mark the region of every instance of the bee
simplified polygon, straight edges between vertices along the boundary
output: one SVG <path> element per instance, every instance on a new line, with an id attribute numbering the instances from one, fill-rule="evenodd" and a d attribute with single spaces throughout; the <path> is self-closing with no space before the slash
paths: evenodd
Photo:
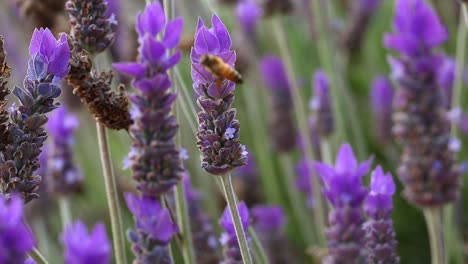
<path id="1" fill-rule="evenodd" d="M 238 84 L 242 84 L 243 80 L 241 74 L 235 69 L 229 65 L 221 58 L 217 56 L 213 55 L 205 54 L 200 58 L 200 64 L 204 66 L 207 71 L 217 78 L 218 86 L 225 79 L 226 79 Z"/>

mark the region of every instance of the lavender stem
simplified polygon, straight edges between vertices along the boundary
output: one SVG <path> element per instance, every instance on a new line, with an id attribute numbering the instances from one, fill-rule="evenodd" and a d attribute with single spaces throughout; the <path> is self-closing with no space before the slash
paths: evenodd
<path id="1" fill-rule="evenodd" d="M 267 256 L 265 252 L 265 250 L 260 241 L 253 227 L 248 227 L 248 232 L 252 240 L 252 246 L 254 253 L 256 261 L 256 263 L 261 264 L 266 264 L 270 263 Z"/>
<path id="2" fill-rule="evenodd" d="M 305 142 L 305 155 L 308 160 L 313 160 L 312 146 L 309 135 L 310 135 L 310 130 L 307 121 L 307 116 L 297 80 L 294 71 L 286 40 L 287 39 L 283 25 L 276 17 L 273 21 L 272 29 L 278 45 L 281 56 L 285 64 L 286 71 L 290 81 L 294 108 L 300 133 Z M 320 184 L 317 176 L 312 172 L 310 176 L 311 178 L 313 189 L 313 193 L 316 204 L 313 215 L 315 222 L 316 232 L 319 244 L 324 245 L 325 243 L 325 238 L 322 230 L 325 230 L 325 218 L 321 192 L 320 189 L 321 184 Z"/>
<path id="3" fill-rule="evenodd" d="M 66 228 L 69 223 L 70 223 L 72 218 L 71 215 L 70 203 L 69 198 L 65 196 L 61 196 L 58 200 L 59 207 L 59 211 L 63 226 L 63 228 Z"/>
<path id="4" fill-rule="evenodd" d="M 37 249 L 38 248 L 34 248 L 29 254 L 29 255 L 36 263 L 37 264 L 48 264 L 48 262 L 44 257 Z"/>
<path id="5" fill-rule="evenodd" d="M 234 225 L 235 230 L 241 253 L 244 264 L 253 264 L 245 233 L 240 216 L 237 203 L 236 198 L 232 184 L 231 178 L 231 174 L 228 173 L 220 177 L 220 181 L 224 192 L 226 201 L 228 205 Z"/>
<path id="6" fill-rule="evenodd" d="M 431 250 L 431 254 L 432 264 L 447 264 L 444 243 L 442 220 L 442 207 L 435 207 L 433 208 L 430 207 L 422 209 L 426 220 L 430 242 Z"/>
<path id="7" fill-rule="evenodd" d="M 98 139 L 101 161 L 103 169 L 105 186 L 110 215 L 115 256 L 115 260 L 117 264 L 121 264 L 126 263 L 125 249 L 125 245 L 122 226 L 122 220 L 119 207 L 114 173 L 112 168 L 106 128 L 101 123 L 96 123 Z"/>

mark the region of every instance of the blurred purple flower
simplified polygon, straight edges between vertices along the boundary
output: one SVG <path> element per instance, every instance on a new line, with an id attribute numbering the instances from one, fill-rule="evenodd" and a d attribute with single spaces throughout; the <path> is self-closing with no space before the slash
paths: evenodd
<path id="1" fill-rule="evenodd" d="M 81 191 L 83 178 L 82 173 L 75 163 L 73 159 L 74 131 L 78 128 L 79 123 L 77 117 L 70 113 L 68 113 L 66 107 L 61 107 L 49 116 L 49 120 L 47 127 L 49 133 L 52 139 L 49 146 L 48 161 L 48 169 L 47 186 L 50 192 L 56 195 L 68 195 Z"/>
<path id="2" fill-rule="evenodd" d="M 170 190 L 179 180 L 183 171 L 179 153 L 173 140 L 178 130 L 178 125 L 172 111 L 177 94 L 170 91 L 171 82 L 166 71 L 180 61 L 181 56 L 180 51 L 176 51 L 173 55 L 169 55 L 169 51 L 177 46 L 181 36 L 183 20 L 178 18 L 166 24 L 165 14 L 160 3 L 157 1 L 147 5 L 144 11 L 138 14 L 136 29 L 139 35 L 139 54 L 137 62 L 117 63 L 113 65 L 116 69 L 133 77 L 133 86 L 137 89 L 137 93 L 131 95 L 130 99 L 133 103 L 131 113 L 134 123 L 130 127 L 129 131 L 133 139 L 131 150 L 125 162 L 125 167 L 130 167 L 133 172 L 133 177 L 137 182 L 137 189 L 147 196 L 159 196 Z M 163 31 L 165 36 L 158 37 Z"/>
<path id="3" fill-rule="evenodd" d="M 312 115 L 310 119 L 310 126 L 312 127 L 312 131 L 315 131 L 318 135 L 322 137 L 326 137 L 333 133 L 334 127 L 334 121 L 330 97 L 330 86 L 328 78 L 325 72 L 321 70 L 319 70 L 314 73 L 313 80 L 313 85 L 314 93 L 312 98 L 310 102 L 310 108 L 312 111 Z"/>
<path id="4" fill-rule="evenodd" d="M 208 72 L 200 62 L 201 57 L 206 54 L 217 56 L 230 66 L 233 67 L 236 57 L 235 52 L 230 49 L 232 44 L 227 28 L 215 14 L 212 18 L 212 28 L 207 28 L 200 18 L 198 22 L 194 45 L 191 52 L 193 85 L 194 89 L 198 95 L 197 101 L 198 105 L 202 110 L 198 114 L 199 127 L 197 135 L 198 140 L 197 144 L 202 156 L 202 168 L 208 172 L 215 175 L 222 175 L 246 163 L 247 153 L 245 146 L 241 145 L 239 138 L 239 132 L 240 126 L 239 121 L 235 119 L 236 113 L 236 109 L 231 108 L 234 98 L 235 83 L 228 80 L 224 80 L 219 84 L 214 75 Z M 230 137 L 226 138 L 226 132 L 229 132 Z"/>
<path id="5" fill-rule="evenodd" d="M 392 84 L 389 79 L 384 76 L 376 76 L 372 82 L 371 87 L 371 95 L 370 95 L 373 118 L 374 132 L 376 137 L 379 142 L 384 143 L 389 142 L 392 138 L 391 132 L 392 126 L 392 115 L 393 107 L 392 103 L 394 94 Z"/>
<path id="6" fill-rule="evenodd" d="M 258 205 L 251 209 L 252 220 L 256 230 L 260 232 L 280 232 L 285 225 L 286 221 L 283 209 L 279 206 L 274 206 Z"/>
<path id="7" fill-rule="evenodd" d="M 36 243 L 32 233 L 23 221 L 23 201 L 19 196 L 13 195 L 8 199 L 4 196 L 0 195 L 0 245 L 2 249 L 0 251 L 0 263 L 18 263 L 19 260 L 24 260 L 29 252 L 33 249 Z"/>
<path id="8" fill-rule="evenodd" d="M 32 59 L 29 63 L 28 75 L 37 77 L 34 79 L 43 79 L 48 75 L 53 75 L 58 79 L 64 78 L 68 74 L 69 70 L 68 66 L 70 57 L 70 50 L 66 34 L 61 34 L 57 40 L 48 28 L 35 29 L 29 47 L 29 52 Z"/>
<path id="9" fill-rule="evenodd" d="M 265 56 L 260 62 L 261 73 L 266 87 L 269 91 L 270 97 L 270 110 L 271 112 L 269 125 L 270 127 L 271 142 L 275 150 L 282 152 L 286 152 L 291 150 L 296 146 L 297 138 L 297 130 L 294 122 L 293 103 L 290 85 L 286 72 L 281 59 L 275 56 Z"/>
<path id="10" fill-rule="evenodd" d="M 364 205 L 364 209 L 368 217 L 368 219 L 364 225 L 364 229 L 366 233 L 366 245 L 368 252 L 368 259 L 369 263 L 399 263 L 399 258 L 396 252 L 397 242 L 395 239 L 395 232 L 391 215 L 393 209 L 392 202 L 392 197 L 395 192 L 395 186 L 391 173 L 384 174 L 382 167 L 378 166 L 372 173 L 371 188 L 370 192 Z"/>
<path id="11" fill-rule="evenodd" d="M 371 159 L 359 164 L 349 144 L 343 144 L 339 149 L 334 168 L 324 163 L 316 162 L 314 168 L 324 183 L 324 193 L 332 205 L 333 209 L 329 214 L 329 226 L 326 231 L 326 235 L 328 239 L 329 256 L 327 260 L 331 263 L 360 263 L 364 257 L 365 234 L 361 227 L 364 222 L 364 218 L 361 207 L 367 195 L 368 191 L 362 184 L 362 178 L 368 171 L 371 165 Z"/>
<path id="12" fill-rule="evenodd" d="M 445 58 L 441 66 L 439 67 L 437 75 L 437 80 L 438 84 L 442 89 L 443 92 L 445 96 L 445 100 L 444 100 L 447 107 L 449 109 L 452 104 L 452 94 L 456 71 L 456 63 L 454 58 L 449 57 L 445 57 Z"/>
<path id="13" fill-rule="evenodd" d="M 234 225 L 230 211 L 228 207 L 226 207 L 220 220 L 221 225 L 225 231 L 221 235 L 220 241 L 223 246 L 224 259 L 223 264 L 236 263 L 242 263 L 242 258 L 235 230 Z M 238 210 L 242 224 L 243 228 L 245 231 L 248 229 L 250 220 L 249 217 L 249 210 L 246 204 L 242 201 L 238 203 Z M 246 234 L 248 241 L 249 239 L 248 234 Z"/>
<path id="14" fill-rule="evenodd" d="M 428 51 L 438 46 L 447 40 L 448 36 L 448 32 L 441 22 L 435 11 L 423 0 L 396 0 L 395 14 L 393 26 L 395 32 L 386 34 L 384 40 L 385 46 L 390 49 L 396 50 L 409 57 L 417 58 L 426 57 Z"/>
<path id="15" fill-rule="evenodd" d="M 109 263 L 111 258 L 111 246 L 106 233 L 104 224 L 100 223 L 95 226 L 93 230 L 89 233 L 84 223 L 79 220 L 74 223 L 69 225 L 64 231 L 62 238 L 65 249 L 64 256 L 66 264 L 81 264 L 98 263 L 102 264 Z"/>
<path id="16" fill-rule="evenodd" d="M 36 264 L 36 263 L 30 256 L 29 258 L 25 260 L 24 264 Z"/>
<path id="17" fill-rule="evenodd" d="M 260 5 L 257 4 L 255 0 L 243 0 L 238 2 L 236 8 L 236 15 L 240 25 L 245 34 L 251 37 L 255 36 L 256 27 L 259 21 L 263 14 L 263 10 Z"/>

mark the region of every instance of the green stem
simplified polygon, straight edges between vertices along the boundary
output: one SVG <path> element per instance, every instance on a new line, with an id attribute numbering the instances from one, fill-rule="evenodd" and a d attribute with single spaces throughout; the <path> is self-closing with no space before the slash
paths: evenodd
<path id="1" fill-rule="evenodd" d="M 114 173 L 111 164 L 111 160 L 106 129 L 101 123 L 96 123 L 98 138 L 101 161 L 103 169 L 105 187 L 109 210 L 110 216 L 113 240 L 114 248 L 115 260 L 117 264 L 126 263 L 125 249 L 125 245 L 123 231 L 122 219 L 119 206 Z"/>
<path id="2" fill-rule="evenodd" d="M 248 232 L 252 240 L 252 246 L 254 253 L 256 261 L 255 263 L 262 264 L 266 264 L 270 263 L 266 254 L 264 248 L 261 243 L 255 231 L 252 227 L 248 227 Z"/>
<path id="3" fill-rule="evenodd" d="M 182 250 L 184 261 L 184 263 L 189 264 L 195 264 L 195 256 L 194 251 L 192 234 L 189 216 L 188 211 L 188 206 L 185 194 L 185 187 L 182 181 L 176 186 L 175 192 L 176 190 L 176 205 L 178 225 L 181 230 L 180 231 L 183 238 Z"/>
<path id="4" fill-rule="evenodd" d="M 71 221 L 72 217 L 71 218 L 71 213 L 69 197 L 64 196 L 60 196 L 62 197 L 58 198 L 59 209 L 61 220 L 62 220 L 63 228 L 66 228 Z"/>
<path id="5" fill-rule="evenodd" d="M 277 18 L 274 18 L 272 27 L 273 29 L 274 35 L 278 44 L 280 53 L 284 63 L 289 80 L 291 83 L 291 89 L 295 114 L 300 133 L 305 143 L 305 155 L 308 161 L 314 160 L 314 156 L 312 150 L 312 145 L 310 137 L 311 133 L 307 121 L 308 120 L 306 110 L 297 80 L 294 71 L 290 53 L 286 42 L 287 38 L 283 25 Z M 313 217 L 315 222 L 316 232 L 318 238 L 318 242 L 323 246 L 325 243 L 325 239 L 323 231 L 325 228 L 325 222 L 324 211 L 320 186 L 317 175 L 311 170 L 311 178 L 313 189 L 313 194 L 316 205 L 313 209 L 314 210 Z"/>
<path id="6" fill-rule="evenodd" d="M 36 263 L 37 264 L 48 264 L 48 262 L 39 251 L 35 248 L 29 253 L 29 255 Z"/>
<path id="7" fill-rule="evenodd" d="M 436 207 L 432 208 L 430 207 L 428 208 L 424 208 L 423 211 L 426 221 L 430 241 L 432 264 L 447 264 L 446 257 L 444 247 L 444 235 L 442 221 L 442 207 Z"/>
<path id="8" fill-rule="evenodd" d="M 244 264 L 253 264 L 245 232 L 242 223 L 238 209 L 237 201 L 232 184 L 230 172 L 226 174 L 220 177 L 222 186 L 225 196 L 228 207 L 230 211 L 239 246 Z M 218 175 L 214 177 L 219 177 Z"/>

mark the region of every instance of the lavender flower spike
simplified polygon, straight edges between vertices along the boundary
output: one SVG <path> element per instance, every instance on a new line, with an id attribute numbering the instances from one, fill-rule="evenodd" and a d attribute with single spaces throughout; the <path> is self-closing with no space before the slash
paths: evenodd
<path id="1" fill-rule="evenodd" d="M 23 221 L 23 202 L 21 198 L 15 195 L 11 196 L 11 199 L 7 199 L 7 197 L 0 195 L 0 245 L 3 247 L 0 251 L 0 263 L 11 264 L 18 263 L 25 260 L 28 252 L 30 252 L 36 244 L 36 242 L 31 232 Z"/>
<path id="2" fill-rule="evenodd" d="M 8 125 L 9 142 L 0 156 L 0 192 L 6 194 L 15 192 L 20 193 L 26 202 L 39 196 L 35 193 L 42 178 L 34 173 L 39 167 L 38 157 L 44 142 L 47 136 L 43 126 L 47 121 L 45 114 L 57 108 L 60 104 L 53 101 L 59 96 L 61 91 L 59 82 L 68 72 L 68 62 L 70 58 L 70 51 L 65 35 L 61 35 L 57 41 L 49 29 L 36 29 L 33 34 L 29 51 L 31 56 L 26 77 L 23 84 L 23 89 L 16 87 L 13 92 L 20 102 L 21 106 L 12 108 L 10 117 L 11 121 Z"/>
<path id="3" fill-rule="evenodd" d="M 86 227 L 80 220 L 68 226 L 65 230 L 62 237 L 65 249 L 65 254 L 64 256 L 65 264 L 85 264 L 94 263 L 105 264 L 110 262 L 111 254 L 111 247 L 105 230 L 105 226 L 101 223 L 97 224 L 89 234 Z"/>
<path id="4" fill-rule="evenodd" d="M 390 58 L 394 78 L 398 88 L 394 99 L 393 132 L 403 147 L 403 152 L 398 172 L 399 177 L 405 187 L 404 192 L 405 198 L 415 205 L 421 207 L 430 207 L 441 206 L 454 200 L 458 193 L 460 171 L 455 162 L 454 150 L 451 146 L 450 122 L 446 117 L 447 112 L 445 100 L 441 89 L 437 82 L 439 66 L 443 64 L 444 57 L 433 50 L 447 39 L 448 34 L 434 10 L 424 0 L 397 0 L 396 5 L 394 23 L 394 32 L 385 35 L 384 43 L 387 48 L 398 51 L 401 55 L 397 58 Z"/>
<path id="5" fill-rule="evenodd" d="M 391 133 L 392 121 L 391 117 L 393 108 L 392 107 L 393 94 L 394 94 L 392 85 L 389 79 L 384 76 L 377 76 L 373 81 L 371 87 L 371 106 L 373 110 L 374 132 L 377 140 L 381 143 L 386 143 L 392 138 Z"/>
<path id="6" fill-rule="evenodd" d="M 393 227 L 393 222 L 391 218 L 391 214 L 393 210 L 392 201 L 392 197 L 395 192 L 395 186 L 391 173 L 384 174 L 382 167 L 378 166 L 372 173 L 371 188 L 370 192 L 364 205 L 364 209 L 368 217 L 368 219 L 364 225 L 364 229 L 366 233 L 366 245 L 368 252 L 368 259 L 369 263 L 394 263 L 396 264 L 400 262 L 396 252 L 397 242 L 395 239 L 395 231 Z"/>
<path id="7" fill-rule="evenodd" d="M 167 71 L 178 63 L 181 57 L 180 51 L 176 51 L 173 55 L 169 55 L 169 51 L 174 49 L 178 45 L 182 30 L 183 22 L 181 18 L 176 19 L 167 23 L 164 12 L 160 3 L 156 1 L 147 5 L 144 11 L 138 14 L 136 27 L 140 42 L 138 61 L 113 64 L 116 69 L 133 77 L 133 85 L 138 91 L 130 97 L 133 104 L 131 112 L 134 123 L 129 130 L 133 140 L 131 150 L 128 157 L 129 163 L 133 173 L 132 178 L 137 181 L 137 189 L 147 196 L 159 196 L 169 191 L 180 180 L 183 170 L 178 150 L 175 144 L 174 138 L 178 130 L 178 125 L 172 111 L 177 95 L 170 91 L 171 83 Z M 165 35 L 158 37 L 163 31 Z"/>
<path id="8" fill-rule="evenodd" d="M 311 130 L 316 132 L 320 137 L 326 137 L 333 133 L 334 127 L 334 121 L 330 97 L 329 93 L 330 85 L 327 77 L 324 71 L 319 70 L 314 73 L 313 80 L 313 85 L 314 93 L 313 97 L 310 102 L 310 108 L 312 111 L 312 115 L 310 121 Z"/>
<path id="9" fill-rule="evenodd" d="M 127 204 L 135 219 L 136 223 L 136 231 L 130 230 L 128 234 L 129 239 L 132 244 L 132 250 L 137 258 L 134 263 L 156 263 L 167 264 L 171 263 L 170 257 L 168 251 L 168 246 L 171 239 L 178 231 L 177 225 L 172 222 L 168 209 L 162 207 L 158 201 L 152 197 L 139 197 L 136 195 L 126 193 L 125 197 Z"/>
<path id="10" fill-rule="evenodd" d="M 241 254 L 235 230 L 234 225 L 230 211 L 228 207 L 226 207 L 222 216 L 220 222 L 225 231 L 221 235 L 220 241 L 224 248 L 223 250 L 225 259 L 221 264 L 232 264 L 243 263 Z M 244 230 L 247 230 L 249 226 L 249 211 L 245 203 L 242 201 L 238 203 L 238 209 Z"/>
<path id="11" fill-rule="evenodd" d="M 236 113 L 236 109 L 231 108 L 234 98 L 235 83 L 226 79 L 218 86 L 215 76 L 208 72 L 200 62 L 200 58 L 206 54 L 214 55 L 219 57 L 230 66 L 233 67 L 236 59 L 236 53 L 230 49 L 232 42 L 226 27 L 215 14 L 212 18 L 212 28 L 207 28 L 199 18 L 194 45 L 191 52 L 193 86 L 198 96 L 197 100 L 198 106 L 203 110 L 198 113 L 199 129 L 197 134 L 198 140 L 197 144 L 201 152 L 202 166 L 207 172 L 216 175 L 224 175 L 236 167 L 244 165 L 247 158 L 245 148 L 239 141 L 239 133 L 240 123 L 235 119 Z"/>
<path id="12" fill-rule="evenodd" d="M 61 107 L 50 115 L 47 127 L 52 139 L 49 149 L 48 164 L 48 178 L 47 187 L 52 194 L 59 195 L 71 195 L 69 194 L 80 192 L 82 188 L 83 177 L 81 172 L 74 162 L 73 157 L 74 133 L 78 126 L 78 120 L 76 116 L 67 112 L 66 107 Z"/>
<path id="13" fill-rule="evenodd" d="M 297 138 L 297 130 L 294 123 L 293 109 L 293 105 L 290 82 L 288 80 L 284 66 L 280 58 L 273 56 L 268 56 L 261 59 L 260 66 L 264 82 L 267 88 L 270 92 L 271 114 L 270 125 L 270 129 L 273 147 L 276 150 L 280 152 L 286 152 L 291 150 L 296 146 Z"/>
<path id="14" fill-rule="evenodd" d="M 318 162 L 314 163 L 314 168 L 324 183 L 324 194 L 328 199 L 334 209 L 329 213 L 329 226 L 326 231 L 328 242 L 329 255 L 325 263 L 363 263 L 365 256 L 364 248 L 365 246 L 365 234 L 362 226 L 364 222 L 364 218 L 361 207 L 367 195 L 367 190 L 362 184 L 362 178 L 368 171 L 371 165 L 371 159 L 359 164 L 349 144 L 343 144 L 340 148 L 336 159 L 335 168 L 326 164 Z"/>

